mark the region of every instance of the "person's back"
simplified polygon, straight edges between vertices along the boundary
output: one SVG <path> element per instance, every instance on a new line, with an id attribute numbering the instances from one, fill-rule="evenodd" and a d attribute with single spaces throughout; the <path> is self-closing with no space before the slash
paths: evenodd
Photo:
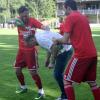
<path id="1" fill-rule="evenodd" d="M 67 32 L 70 32 L 71 36 L 70 37 L 71 42 L 75 51 L 75 56 L 82 57 L 91 57 L 96 56 L 96 51 L 92 37 L 91 31 L 88 20 L 87 20 L 86 16 L 83 15 L 76 11 L 72 12 L 66 19 L 66 21 L 70 21 L 70 23 L 64 25 L 67 27 L 69 26 L 74 27 L 72 28 L 71 29 L 74 29 L 72 30 L 69 29 L 71 28 L 68 28 L 64 30 Z M 72 23 L 72 26 L 71 25 Z"/>
<path id="2" fill-rule="evenodd" d="M 51 57 L 50 64 L 47 66 L 50 68 L 54 67 L 55 63 L 55 58 L 56 60 L 57 55 L 63 53 L 64 51 L 68 51 L 73 47 L 70 45 L 55 45 L 57 46 L 53 45 L 53 39 L 59 39 L 63 37 L 61 34 L 49 31 L 42 31 L 40 32 L 36 32 L 35 36 L 36 40 L 39 45 L 50 53 L 51 53 Z"/>
<path id="3" fill-rule="evenodd" d="M 35 36 L 38 43 L 41 47 L 49 51 L 52 51 L 50 50 L 53 44 L 53 38 L 56 39 L 58 39 L 64 37 L 60 34 L 55 32 L 47 31 L 39 31 L 41 32 L 36 32 Z M 66 50 L 71 48 L 71 45 L 63 45 L 64 48 L 66 48 Z"/>

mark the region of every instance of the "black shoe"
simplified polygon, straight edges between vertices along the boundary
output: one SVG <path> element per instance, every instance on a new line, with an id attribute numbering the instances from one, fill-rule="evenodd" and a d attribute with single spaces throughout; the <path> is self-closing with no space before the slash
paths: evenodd
<path id="1" fill-rule="evenodd" d="M 24 89 L 20 87 L 20 89 L 19 87 L 16 91 L 16 94 L 26 93 L 27 92 L 27 88 Z"/>

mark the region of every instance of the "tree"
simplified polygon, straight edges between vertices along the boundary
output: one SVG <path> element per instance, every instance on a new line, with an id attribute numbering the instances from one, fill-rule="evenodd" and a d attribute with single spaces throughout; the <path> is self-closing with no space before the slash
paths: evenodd
<path id="1" fill-rule="evenodd" d="M 17 11 L 17 10 L 20 6 L 25 5 L 30 9 L 30 12 L 31 16 L 37 17 L 38 18 L 42 18 L 40 17 L 44 18 L 48 18 L 56 16 L 55 15 L 55 0 L 0 0 L 0 18 L 4 18 L 5 20 L 9 20 L 9 18 L 13 18 L 18 14 Z"/>

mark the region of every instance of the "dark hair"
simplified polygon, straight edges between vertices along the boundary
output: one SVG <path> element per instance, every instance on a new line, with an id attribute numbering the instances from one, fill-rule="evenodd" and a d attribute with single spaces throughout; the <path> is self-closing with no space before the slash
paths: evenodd
<path id="1" fill-rule="evenodd" d="M 27 7 L 25 6 L 21 6 L 18 10 L 18 12 L 19 14 L 24 12 L 25 11 L 29 11 Z"/>
<path id="2" fill-rule="evenodd" d="M 66 9 L 68 6 L 73 10 L 77 10 L 77 5 L 75 1 L 73 0 L 65 0 L 65 1 L 64 5 Z"/>

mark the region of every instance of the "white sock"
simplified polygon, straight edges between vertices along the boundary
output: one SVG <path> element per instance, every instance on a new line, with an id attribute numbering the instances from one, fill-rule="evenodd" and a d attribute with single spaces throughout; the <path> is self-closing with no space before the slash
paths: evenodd
<path id="1" fill-rule="evenodd" d="M 38 92 L 42 94 L 44 94 L 44 92 L 43 87 L 41 90 L 40 88 Z"/>
<path id="2" fill-rule="evenodd" d="M 26 85 L 22 85 L 20 86 L 22 89 L 26 89 L 27 88 Z"/>

